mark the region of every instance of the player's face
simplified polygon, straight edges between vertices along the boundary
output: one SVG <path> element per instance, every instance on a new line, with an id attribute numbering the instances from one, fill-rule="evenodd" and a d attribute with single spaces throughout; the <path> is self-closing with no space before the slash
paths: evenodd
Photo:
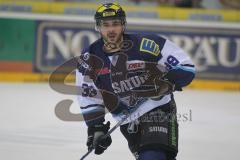
<path id="1" fill-rule="evenodd" d="M 117 19 L 112 19 L 114 20 L 103 20 L 101 23 L 100 28 L 99 26 L 99 31 L 102 36 L 106 42 L 111 43 L 113 43 L 118 44 L 122 39 L 122 35 L 124 30 L 124 26 L 122 24 L 121 20 Z"/>

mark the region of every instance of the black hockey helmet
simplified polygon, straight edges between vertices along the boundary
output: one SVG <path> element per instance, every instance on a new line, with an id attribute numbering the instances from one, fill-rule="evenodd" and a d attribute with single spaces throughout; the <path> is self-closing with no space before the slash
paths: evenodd
<path id="1" fill-rule="evenodd" d="M 118 3 L 107 3 L 103 4 L 97 9 L 94 17 L 96 22 L 96 26 L 99 26 L 101 21 L 101 20 L 108 19 L 112 19 L 117 18 L 121 20 L 123 25 L 125 25 L 126 21 L 126 16 L 125 12 L 122 8 Z"/>

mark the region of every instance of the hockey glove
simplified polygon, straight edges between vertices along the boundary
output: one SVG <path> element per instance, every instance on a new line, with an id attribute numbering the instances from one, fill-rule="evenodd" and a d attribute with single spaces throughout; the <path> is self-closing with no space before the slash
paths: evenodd
<path id="1" fill-rule="evenodd" d="M 174 84 L 173 84 L 167 80 L 165 80 L 160 77 L 156 77 L 155 79 L 154 77 L 153 84 L 151 85 L 143 85 L 137 88 L 132 89 L 133 93 L 134 92 L 136 97 L 145 97 L 152 98 L 161 97 L 168 94 L 172 93 L 174 90 Z"/>
<path id="2" fill-rule="evenodd" d="M 111 136 L 105 137 L 107 138 L 102 138 L 108 131 L 110 128 L 110 124 L 109 120 L 106 124 L 102 124 L 88 127 L 88 138 L 87 142 L 88 150 L 95 149 L 95 154 L 99 155 L 101 154 L 111 145 L 112 141 Z"/>

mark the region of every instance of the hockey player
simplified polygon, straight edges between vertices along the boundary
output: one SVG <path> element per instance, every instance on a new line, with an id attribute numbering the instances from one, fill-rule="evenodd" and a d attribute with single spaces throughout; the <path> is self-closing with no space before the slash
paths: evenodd
<path id="1" fill-rule="evenodd" d="M 120 130 L 128 142 L 129 149 L 138 160 L 175 160 L 178 150 L 178 126 L 176 116 L 176 107 L 173 94 L 174 91 L 181 91 L 183 87 L 191 83 L 195 75 L 195 71 L 194 66 L 189 57 L 185 52 L 170 41 L 162 37 L 154 35 L 130 34 L 125 34 L 126 20 L 126 16 L 124 11 L 120 5 L 115 3 L 107 3 L 100 6 L 95 13 L 96 29 L 102 37 L 96 41 L 83 51 L 80 57 L 77 71 L 76 72 L 76 83 L 83 88 L 82 94 L 78 96 L 79 103 L 86 123 L 88 127 L 88 138 L 87 143 L 88 149 L 95 148 L 95 154 L 102 154 L 110 145 L 112 141 L 110 136 L 104 139 L 100 138 L 107 133 L 110 127 L 110 122 L 104 123 L 105 107 L 118 121 L 122 116 L 124 111 L 131 111 L 135 108 L 135 116 L 128 119 L 121 125 Z"/>

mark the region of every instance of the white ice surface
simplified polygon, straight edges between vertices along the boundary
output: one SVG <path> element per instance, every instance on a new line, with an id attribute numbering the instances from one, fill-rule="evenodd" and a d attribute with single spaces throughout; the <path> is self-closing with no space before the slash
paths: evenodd
<path id="1" fill-rule="evenodd" d="M 84 123 L 80 122 L 67 122 L 59 120 L 56 116 L 54 112 L 55 107 L 58 102 L 64 99 L 70 99 L 74 100 L 71 111 L 78 114 L 79 110 L 76 99 L 74 96 L 60 94 L 52 90 L 48 84 L 20 84 L 0 83 L 0 160 L 77 160 L 87 151 L 85 146 L 86 140 L 86 127 Z M 240 93 L 233 92 L 200 91 L 192 90 L 187 90 L 175 94 L 179 115 L 185 115 L 189 119 L 182 118 L 179 123 L 180 135 L 178 160 L 216 160 L 237 159 L 240 145 Z M 102 155 L 98 156 L 92 154 L 85 160 L 127 160 L 134 160 L 128 149 L 126 141 L 118 130 L 112 134 L 113 142 L 109 149 Z M 110 115 L 107 115 L 107 120 L 111 120 L 115 124 Z M 192 112 L 191 118 L 190 111 Z"/>

